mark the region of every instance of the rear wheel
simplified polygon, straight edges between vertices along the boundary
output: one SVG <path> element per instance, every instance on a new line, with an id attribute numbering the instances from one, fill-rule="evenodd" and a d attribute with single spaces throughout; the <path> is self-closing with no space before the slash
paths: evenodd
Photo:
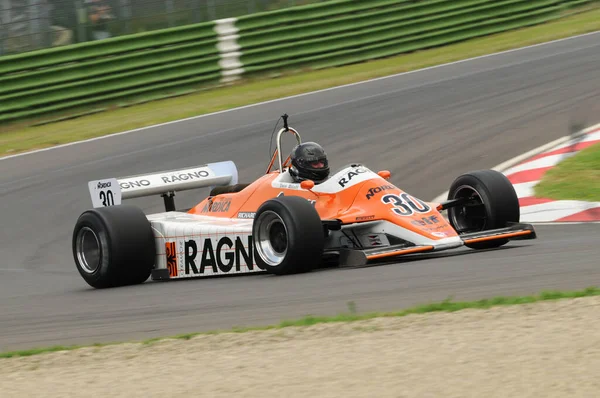
<path id="1" fill-rule="evenodd" d="M 306 199 L 295 196 L 284 196 L 269 200 L 262 204 L 256 213 L 253 224 L 253 237 L 257 263 L 268 272 L 279 275 L 298 273 L 310 271 L 320 262 L 323 253 L 325 239 L 321 220 L 315 209 Z"/>
<path id="2" fill-rule="evenodd" d="M 148 279 L 154 266 L 156 253 L 154 238 L 150 223 L 143 212 L 138 207 L 127 205 L 120 205 L 88 210 L 81 214 L 77 221 L 73 232 L 72 243 L 72 250 L 76 266 L 80 274 L 89 285 L 96 288 L 104 288 L 137 284 L 142 283 Z"/>
<path id="3" fill-rule="evenodd" d="M 451 224 L 459 233 L 477 232 L 506 227 L 509 222 L 520 222 L 520 210 L 518 198 L 511 182 L 501 173 L 494 170 L 480 170 L 461 175 L 453 182 L 449 190 L 448 199 L 455 199 L 464 198 L 469 199 L 469 203 L 448 209 L 448 217 Z M 478 249 L 484 249 L 498 247 L 508 243 L 507 239 L 466 244 L 469 248 Z"/>

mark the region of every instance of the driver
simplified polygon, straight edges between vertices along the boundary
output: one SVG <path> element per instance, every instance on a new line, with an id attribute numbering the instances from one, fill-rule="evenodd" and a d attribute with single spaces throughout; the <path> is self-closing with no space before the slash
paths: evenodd
<path id="1" fill-rule="evenodd" d="M 323 148 L 318 144 L 314 142 L 307 142 L 296 146 L 292 151 L 291 156 L 291 165 L 289 172 L 295 182 L 300 182 L 304 180 L 311 180 L 318 184 L 326 180 L 329 176 L 330 170 L 328 164 L 327 156 Z"/>

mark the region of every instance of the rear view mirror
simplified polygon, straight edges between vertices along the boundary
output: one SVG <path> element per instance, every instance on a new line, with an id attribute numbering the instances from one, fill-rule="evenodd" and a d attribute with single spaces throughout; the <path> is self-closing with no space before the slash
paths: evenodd
<path id="1" fill-rule="evenodd" d="M 315 184 L 314 181 L 310 180 L 305 180 L 300 183 L 300 186 L 302 189 L 309 190 L 313 188 Z"/>
<path id="2" fill-rule="evenodd" d="M 379 176 L 387 180 L 388 179 L 391 177 L 391 172 L 387 170 L 382 170 L 377 173 Z"/>

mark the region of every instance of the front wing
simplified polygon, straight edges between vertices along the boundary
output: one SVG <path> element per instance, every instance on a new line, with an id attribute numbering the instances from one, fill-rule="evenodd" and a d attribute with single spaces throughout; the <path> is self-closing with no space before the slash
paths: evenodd
<path id="1" fill-rule="evenodd" d="M 346 248 L 340 249 L 339 265 L 343 267 L 354 267 L 367 265 L 369 262 L 382 259 L 414 254 L 446 250 L 459 247 L 465 244 L 504 239 L 513 240 L 523 240 L 536 239 L 537 235 L 532 225 L 523 223 L 512 223 L 508 227 L 503 228 L 459 235 L 462 241 L 459 245 L 440 247 L 436 248 L 431 245 L 409 245 L 403 244 L 365 249 L 350 249 Z"/>

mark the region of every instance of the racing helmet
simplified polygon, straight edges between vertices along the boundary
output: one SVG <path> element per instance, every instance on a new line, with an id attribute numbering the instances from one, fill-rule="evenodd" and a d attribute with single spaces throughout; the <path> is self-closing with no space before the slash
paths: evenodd
<path id="1" fill-rule="evenodd" d="M 314 142 L 308 142 L 297 145 L 293 150 L 290 157 L 291 159 L 291 166 L 289 170 L 290 175 L 292 175 L 296 181 L 311 180 L 317 184 L 326 180 L 329 176 L 330 171 L 326 154 L 323 148 L 318 144 Z"/>

